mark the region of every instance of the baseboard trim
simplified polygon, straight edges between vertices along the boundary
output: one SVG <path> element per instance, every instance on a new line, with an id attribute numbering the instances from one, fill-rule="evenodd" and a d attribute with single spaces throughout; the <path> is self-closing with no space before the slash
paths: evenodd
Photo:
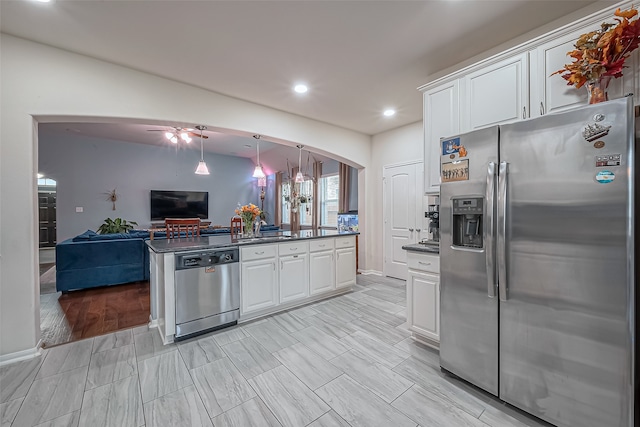
<path id="1" fill-rule="evenodd" d="M 14 363 L 21 361 L 28 360 L 37 357 L 41 355 L 42 345 L 42 340 L 40 340 L 37 345 L 33 348 L 17 352 L 11 353 L 4 355 L 0 355 L 0 366 L 2 366 Z"/>
<path id="2" fill-rule="evenodd" d="M 382 276 L 384 275 L 383 272 L 375 270 L 359 270 L 362 275 L 371 275 Z"/>

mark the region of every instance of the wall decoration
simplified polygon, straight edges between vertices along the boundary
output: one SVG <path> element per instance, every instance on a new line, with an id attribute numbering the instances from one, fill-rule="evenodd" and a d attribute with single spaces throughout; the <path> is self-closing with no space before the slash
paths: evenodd
<path id="1" fill-rule="evenodd" d="M 115 187 L 114 189 L 108 192 L 103 193 L 108 196 L 106 200 L 112 202 L 112 210 L 116 210 L 116 207 L 117 195 Z"/>

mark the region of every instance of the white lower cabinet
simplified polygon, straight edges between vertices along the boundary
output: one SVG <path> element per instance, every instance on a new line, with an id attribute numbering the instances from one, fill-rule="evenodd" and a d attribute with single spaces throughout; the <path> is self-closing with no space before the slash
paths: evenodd
<path id="1" fill-rule="evenodd" d="M 408 252 L 409 266 L 407 285 L 407 319 L 410 331 L 439 344 L 440 322 L 440 294 L 439 271 L 439 257 L 432 255 L 413 252 Z"/>
<path id="2" fill-rule="evenodd" d="M 279 274 L 280 294 L 280 303 L 288 302 L 307 297 L 309 294 L 309 257 L 307 253 L 299 254 L 280 257 L 280 270 Z"/>
<path id="3" fill-rule="evenodd" d="M 330 291 L 335 289 L 334 250 L 328 250 L 324 251 L 310 253 L 310 295 L 315 295 L 321 293 Z"/>
<path id="4" fill-rule="evenodd" d="M 278 285 L 276 265 L 277 260 L 274 256 L 270 258 L 248 261 L 243 261 L 241 265 L 241 311 L 243 314 L 278 306 Z"/>
<path id="5" fill-rule="evenodd" d="M 356 281 L 356 252 L 354 235 L 343 235 L 339 236 L 306 240 L 302 239 L 275 244 L 262 244 L 240 247 L 241 281 L 241 320 L 258 317 L 296 306 L 318 298 L 324 294 L 329 295 L 348 290 Z"/>
<path id="6" fill-rule="evenodd" d="M 348 286 L 354 285 L 356 282 L 356 268 L 355 270 L 356 256 L 355 247 L 350 248 L 336 249 L 335 253 L 336 255 L 336 260 L 335 264 L 336 268 L 336 287 L 337 289 Z"/>

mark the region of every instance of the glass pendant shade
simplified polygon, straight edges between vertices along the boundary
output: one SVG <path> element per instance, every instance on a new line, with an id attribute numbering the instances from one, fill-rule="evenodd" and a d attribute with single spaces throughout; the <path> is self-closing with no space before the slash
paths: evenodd
<path id="1" fill-rule="evenodd" d="M 263 178 L 266 176 L 260 164 L 257 164 L 254 170 L 252 177 L 255 178 L 259 178 L 257 179 Z"/>
<path id="2" fill-rule="evenodd" d="M 266 175 L 265 177 L 259 178 L 258 181 L 258 187 L 265 188 L 267 184 L 266 183 Z"/>
<path id="3" fill-rule="evenodd" d="M 203 153 L 203 132 L 206 128 L 206 126 L 196 126 L 197 129 L 200 130 L 201 150 L 201 159 L 199 163 L 195 172 L 195 174 L 202 175 L 209 175 L 209 171 L 207 166 L 204 160 Z"/>
<path id="4" fill-rule="evenodd" d="M 205 160 L 201 160 L 199 163 L 195 172 L 195 174 L 202 175 L 209 175 L 209 171 L 205 162 L 203 161 Z"/>
<path id="5" fill-rule="evenodd" d="M 303 183 L 304 181 L 304 177 L 301 171 L 301 154 L 303 146 L 304 145 L 296 145 L 299 149 L 299 154 L 298 171 L 295 177 L 295 183 Z"/>

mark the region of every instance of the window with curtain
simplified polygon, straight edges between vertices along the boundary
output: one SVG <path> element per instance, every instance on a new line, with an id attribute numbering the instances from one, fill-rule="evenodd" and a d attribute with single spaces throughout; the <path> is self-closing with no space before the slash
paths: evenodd
<path id="1" fill-rule="evenodd" d="M 339 203 L 339 196 L 340 182 L 338 173 L 333 175 L 323 176 L 320 180 L 319 190 L 320 216 L 320 226 L 329 227 L 337 227 L 337 218 Z"/>

